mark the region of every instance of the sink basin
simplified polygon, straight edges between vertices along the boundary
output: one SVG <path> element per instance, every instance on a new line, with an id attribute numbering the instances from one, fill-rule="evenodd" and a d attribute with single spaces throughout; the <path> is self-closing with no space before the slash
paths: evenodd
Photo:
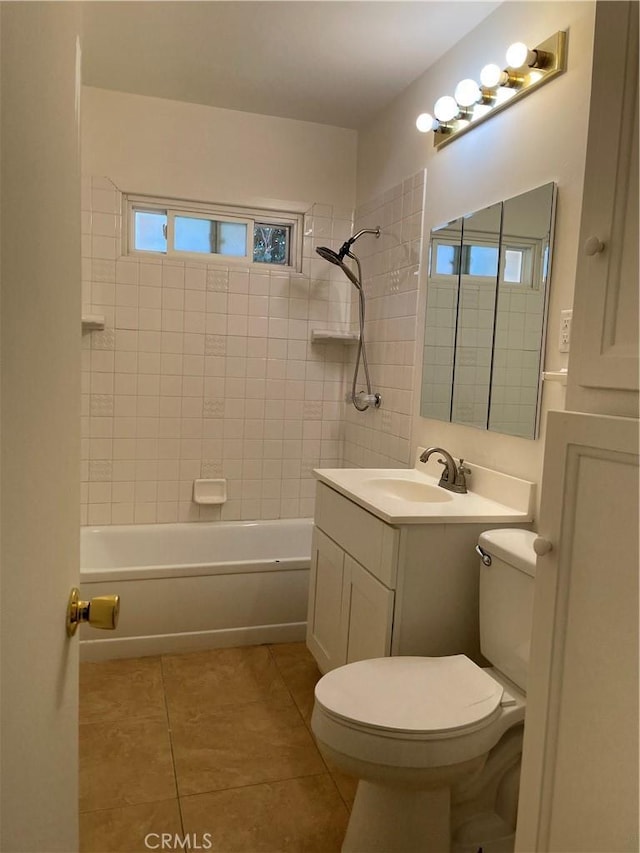
<path id="1" fill-rule="evenodd" d="M 415 502 L 444 503 L 452 500 L 452 495 L 441 487 L 413 480 L 400 478 L 381 478 L 366 479 L 362 485 L 382 496 L 395 498 L 406 501 Z"/>

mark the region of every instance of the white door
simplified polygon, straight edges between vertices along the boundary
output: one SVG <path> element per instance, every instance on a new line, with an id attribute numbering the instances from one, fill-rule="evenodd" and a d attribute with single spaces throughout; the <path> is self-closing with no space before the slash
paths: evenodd
<path id="1" fill-rule="evenodd" d="M 1 773 L 1 850 L 39 853 L 77 850 L 77 676 L 78 638 L 67 639 L 65 627 L 66 604 L 71 588 L 79 582 L 79 504 L 80 214 L 78 130 L 79 77 L 78 8 L 76 3 L 2 3 L 0 8 L 1 56 L 0 142 L 1 238 L 1 503 L 2 662 Z"/>
<path id="2" fill-rule="evenodd" d="M 638 420 L 569 412 L 551 412 L 548 419 L 539 534 L 553 548 L 538 560 L 516 850 L 567 853 L 638 853 Z"/>

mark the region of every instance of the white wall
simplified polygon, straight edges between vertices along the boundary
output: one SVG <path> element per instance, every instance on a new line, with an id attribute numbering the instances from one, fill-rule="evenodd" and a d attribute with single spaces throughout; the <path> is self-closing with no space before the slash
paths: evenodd
<path id="1" fill-rule="evenodd" d="M 314 202 L 353 208 L 355 194 L 356 132 L 348 129 L 87 87 L 83 87 L 82 134 L 82 167 L 85 174 L 110 177 L 123 191 L 207 201 L 257 205 L 279 200 L 308 202 L 299 209 L 305 210 Z"/>
<path id="2" fill-rule="evenodd" d="M 585 159 L 595 4 L 579 2 L 509 2 L 499 8 L 411 86 L 359 134 L 357 200 L 358 206 L 426 165 L 427 179 L 424 225 L 425 243 L 433 226 L 551 181 L 557 181 L 559 193 L 545 368 L 551 370 L 566 366 L 567 357 L 558 352 L 559 311 L 572 306 Z M 417 133 L 414 120 L 419 113 L 431 110 L 436 97 L 451 92 L 459 79 L 477 76 L 481 66 L 492 61 L 503 65 L 505 48 L 516 39 L 536 45 L 559 29 L 568 30 L 568 70 L 564 75 L 441 150 L 432 148 L 432 136 Z M 420 418 L 416 396 L 413 423 L 413 445 L 443 445 L 453 453 L 479 463 L 539 482 L 541 478 L 543 443 Z M 542 409 L 564 408 L 564 393 L 557 384 L 545 386 Z M 418 328 L 422 331 L 426 288 L 423 273 Z M 418 367 L 414 387 L 419 388 L 420 371 Z"/>

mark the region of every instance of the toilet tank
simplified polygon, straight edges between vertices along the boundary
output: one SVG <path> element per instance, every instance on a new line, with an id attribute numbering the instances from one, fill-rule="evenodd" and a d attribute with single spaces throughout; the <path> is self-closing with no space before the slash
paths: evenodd
<path id="1" fill-rule="evenodd" d="M 530 531 L 512 528 L 486 531 L 479 536 L 479 548 L 491 558 L 491 565 L 486 565 L 482 561 L 480 568 L 479 614 L 481 651 L 494 667 L 526 692 L 532 620 L 536 555 L 533 549 L 533 542 L 537 534 Z"/>

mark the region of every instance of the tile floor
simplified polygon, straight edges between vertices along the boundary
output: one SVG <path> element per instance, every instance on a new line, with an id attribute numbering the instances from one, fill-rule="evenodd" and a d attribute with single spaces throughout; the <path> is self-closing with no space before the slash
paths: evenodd
<path id="1" fill-rule="evenodd" d="M 325 764 L 309 730 L 314 686 L 321 674 L 303 643 L 211 650 L 188 654 L 81 664 L 80 682 L 80 819 L 81 853 L 131 853 L 149 850 L 144 837 L 149 833 L 190 836 L 191 843 L 209 841 L 211 850 L 223 853 L 331 853 L 340 849 L 355 789 L 355 781 Z M 160 844 L 155 835 L 149 842 Z"/>

